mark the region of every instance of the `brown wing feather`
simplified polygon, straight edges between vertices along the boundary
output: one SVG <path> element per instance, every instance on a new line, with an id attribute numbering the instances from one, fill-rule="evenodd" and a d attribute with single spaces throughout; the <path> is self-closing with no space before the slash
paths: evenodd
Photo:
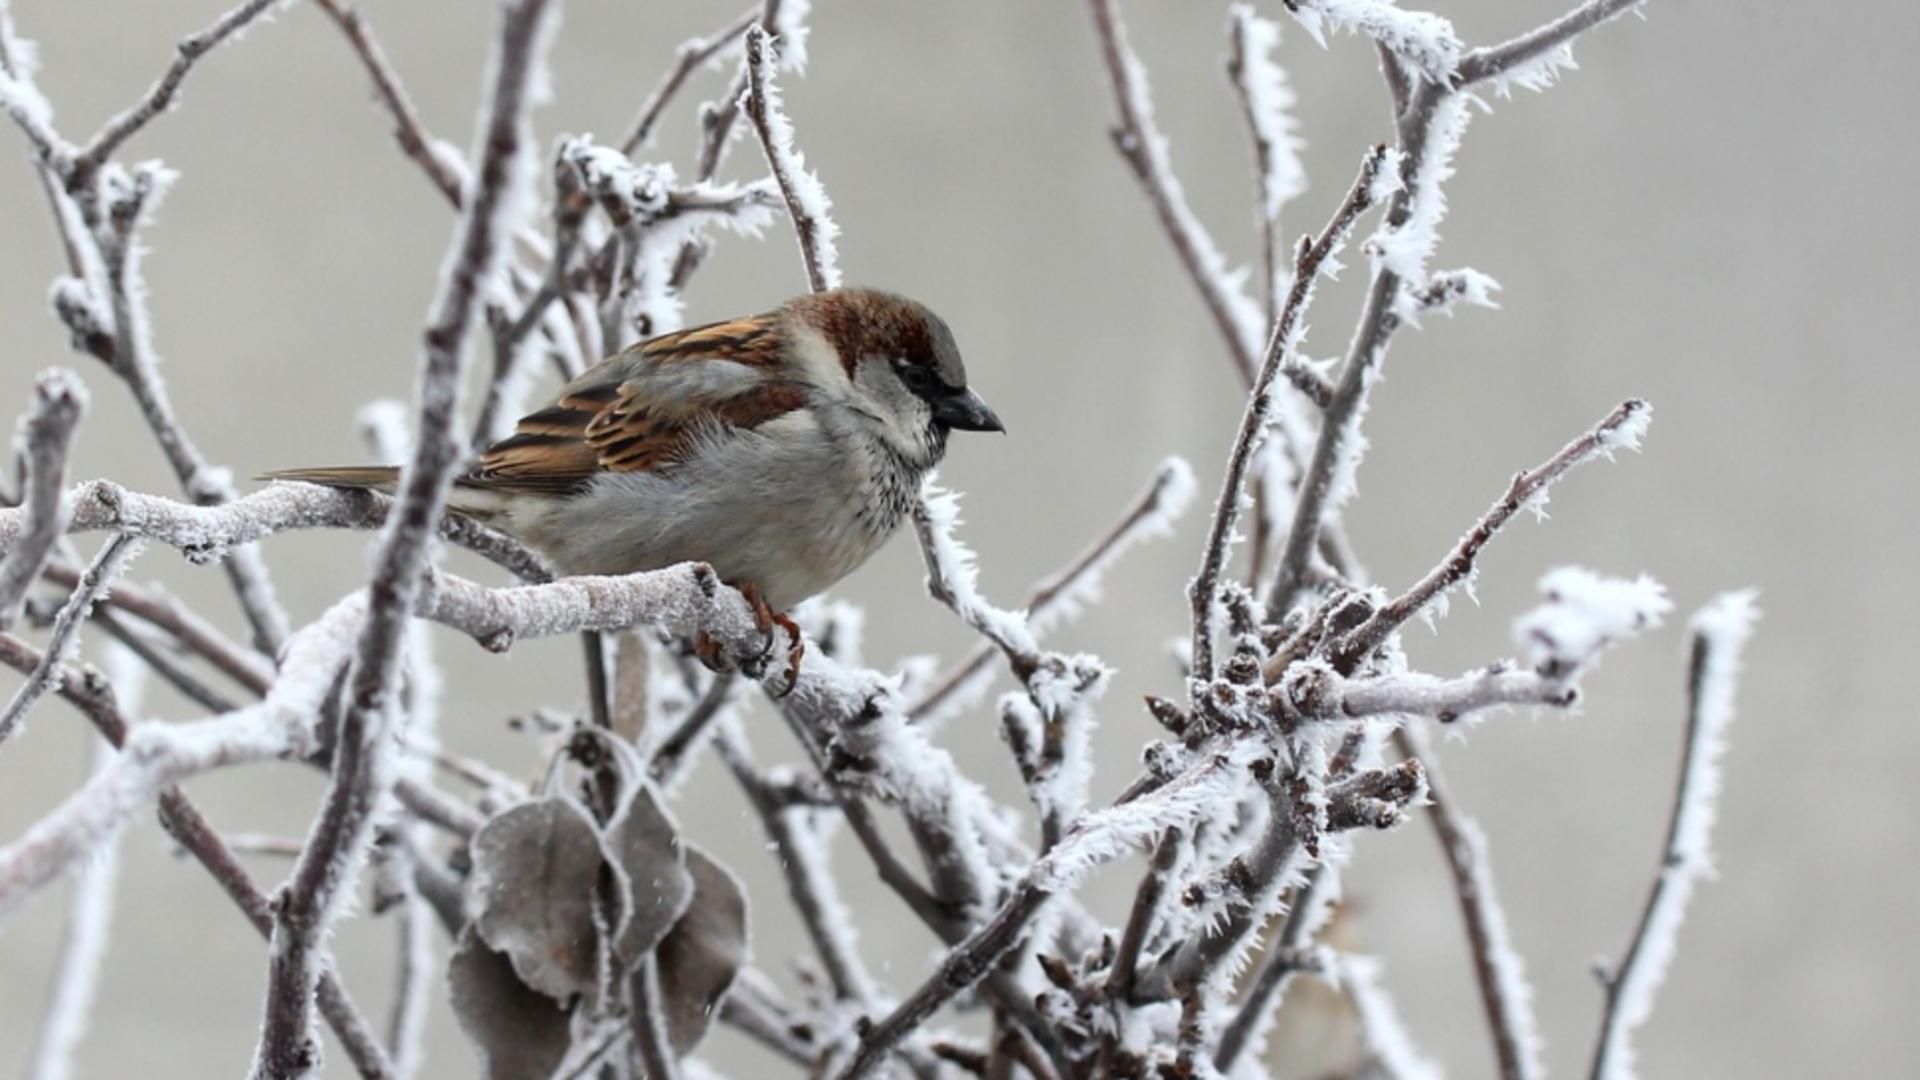
<path id="1" fill-rule="evenodd" d="M 807 397 L 797 384 L 765 381 L 731 393 L 662 399 L 643 377 L 645 366 L 690 363 L 723 359 L 749 367 L 770 368 L 779 363 L 779 338 L 770 315 L 712 324 L 651 339 L 603 363 L 565 388 L 554 403 L 519 420 L 513 435 L 491 446 L 461 483 L 468 486 L 535 494 L 565 494 L 581 489 L 600 471 L 643 472 L 667 468 L 683 459 L 702 434 L 716 428 L 748 430 L 804 405 Z M 609 378 L 609 368 L 634 372 L 625 380 Z"/>

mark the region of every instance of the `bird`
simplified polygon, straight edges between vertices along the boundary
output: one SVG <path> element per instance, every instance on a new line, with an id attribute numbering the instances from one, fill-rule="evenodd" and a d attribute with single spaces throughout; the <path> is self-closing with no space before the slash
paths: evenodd
<path id="1" fill-rule="evenodd" d="M 802 638 L 786 612 L 842 580 L 868 560 L 911 513 L 924 476 L 944 459 L 950 432 L 1005 432 L 999 417 L 970 386 L 950 327 L 926 305 L 887 290 L 848 287 L 802 295 L 762 314 L 711 323 L 650 338 L 609 357 L 569 382 L 543 407 L 521 418 L 510 435 L 488 446 L 452 484 L 448 509 L 499 529 L 536 550 L 562 575 L 618 575 L 701 561 L 746 596 L 764 633 L 777 623 L 790 632 L 796 678 Z M 283 469 L 261 478 L 393 494 L 399 469 L 355 466 Z"/>

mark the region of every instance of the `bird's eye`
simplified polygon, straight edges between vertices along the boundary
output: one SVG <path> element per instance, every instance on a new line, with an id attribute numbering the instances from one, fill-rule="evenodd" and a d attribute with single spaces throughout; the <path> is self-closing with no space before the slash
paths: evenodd
<path id="1" fill-rule="evenodd" d="M 918 394 L 923 394 L 933 388 L 934 378 L 932 372 L 924 366 L 911 364 L 901 364 L 898 369 L 899 377 L 908 388 Z"/>

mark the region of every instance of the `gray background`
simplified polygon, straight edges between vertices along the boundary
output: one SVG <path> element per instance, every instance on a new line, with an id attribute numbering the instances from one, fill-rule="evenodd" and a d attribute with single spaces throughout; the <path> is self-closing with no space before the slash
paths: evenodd
<path id="1" fill-rule="evenodd" d="M 1911 415 L 1915 144 L 1909 133 L 1920 17 L 1896 2 L 1811 13 L 1797 5 L 1665 3 L 1584 41 L 1580 69 L 1544 97 L 1524 93 L 1474 121 L 1453 182 L 1439 265 L 1472 265 L 1502 280 L 1501 311 L 1470 310 L 1401 336 L 1375 398 L 1352 533 L 1379 581 L 1403 585 L 1437 558 L 1507 480 L 1631 394 L 1656 403 L 1647 453 L 1578 473 L 1556 491 L 1549 523 L 1517 525 L 1493 545 L 1475 604 L 1408 638 L 1417 663 L 1447 672 L 1499 655 L 1542 570 L 1567 561 L 1661 578 L 1684 613 L 1722 588 L 1759 584 L 1767 616 L 1753 645 L 1717 839 L 1719 878 L 1700 892 L 1642 1054 L 1647 1076 L 1891 1075 L 1919 1049 L 1908 1013 L 1920 994 L 1910 810 L 1920 744 L 1903 678 L 1916 648 Z M 1010 601 L 1099 529 L 1166 453 L 1186 454 L 1211 489 L 1242 399 L 1209 324 L 1104 132 L 1112 111 L 1081 4 L 825 2 L 815 18 L 810 73 L 786 87 L 803 146 L 835 198 L 849 276 L 922 296 L 946 314 L 1011 436 L 960 441 L 944 476 L 963 490 L 989 594 Z M 302 4 L 210 59 L 186 87 L 184 106 L 127 147 L 184 173 L 146 239 L 159 351 L 185 423 L 211 458 L 239 471 L 360 458 L 349 419 L 370 398 L 411 394 L 417 335 L 452 219 L 367 106 L 364 76 L 329 23 Z M 1598 1013 L 1590 960 L 1619 951 L 1654 865 L 1679 743 L 1682 635 L 1676 625 L 1610 656 L 1579 715 L 1499 715 L 1442 753 L 1462 800 L 1485 824 L 1557 1072 L 1582 1069 Z M 226 901 L 143 820 L 126 835 L 124 877 L 86 1075 L 229 1075 L 244 1069 L 257 1028 L 264 950 Z M 1355 944 L 1378 954 L 1419 1043 L 1463 1076 L 1491 1066 L 1451 896 L 1429 831 L 1422 825 L 1361 842 L 1351 880 Z M 175 488 L 120 387 L 68 348 L 43 299 L 60 262 L 42 200 L 18 157 L 0 171 L 0 401 L 17 410 L 36 369 L 74 364 L 96 390 L 75 471 L 166 493 Z M 1127 3 L 1181 175 L 1199 212 L 1237 262 L 1255 256 L 1241 121 L 1221 81 L 1224 4 Z M 1057 638 L 1119 666 L 1103 715 L 1096 795 L 1122 784 L 1148 731 L 1137 697 L 1177 689 L 1163 647 L 1180 629 L 1201 526 L 1194 511 L 1177 536 L 1133 555 L 1109 581 L 1107 604 Z M 82 135 L 143 90 L 180 38 L 225 3 L 14 2 L 20 34 L 42 42 L 45 86 L 68 133 Z M 739 5 L 570 2 L 539 129 L 617 137 L 681 39 L 711 29 Z M 1288 235 L 1320 222 L 1386 118 L 1370 49 L 1345 37 L 1324 52 L 1290 25 L 1282 55 L 1299 93 L 1313 189 L 1287 211 Z M 365 9 L 435 132 L 465 146 L 491 25 L 491 4 L 369 2 Z M 448 638 L 448 740 L 518 772 L 532 755 L 502 718 L 537 702 L 579 700 L 574 643 L 528 644 L 502 660 Z M 731 785 L 707 770 L 678 809 L 685 824 L 752 880 L 762 967 L 777 971 L 801 942 Z M 920 593 L 917 554 L 899 541 L 839 590 L 869 607 L 871 658 L 959 649 L 967 637 Z M 87 751 L 77 719 L 52 703 L 0 755 L 0 837 L 14 838 L 81 778 Z M 62 913 L 61 890 L 49 890 L 0 931 L 0 1074 L 24 1063 Z M 758 310 L 804 287 L 789 235 L 777 229 L 763 243 L 725 241 L 688 299 L 692 321 Z M 316 807 L 318 776 L 273 764 L 195 781 L 190 789 L 222 827 L 292 835 Z M 365 540 L 323 533 L 274 540 L 267 548 L 286 601 L 302 620 L 359 580 Z M 926 971 L 934 946 L 846 856 L 869 959 L 901 991 Z M 346 981 L 372 1010 L 385 1007 L 390 926 L 360 919 L 339 935 Z M 1565 1 L 1446 3 L 1468 42 L 1491 41 L 1558 13 Z M 224 579 L 160 550 L 136 566 L 233 626 Z M 945 739 L 964 763 L 1004 790 L 1011 774 L 985 708 L 951 725 Z M 1363 272 L 1356 268 L 1315 307 L 1310 351 L 1331 356 L 1344 345 Z M 724 79 L 703 74 L 654 149 L 690 167 L 691 107 Z M 472 1062 L 443 1011 L 430 1046 L 434 1075 L 467 1074 Z M 757 1051 L 721 1048 L 723 1067 L 768 1071 Z M 1096 881 L 1095 902 L 1113 904 L 1132 872 Z M 778 731 L 760 725 L 763 753 L 790 753 Z M 751 176 L 759 159 L 744 145 L 732 171 Z M 185 715 L 178 700 L 156 695 L 153 713 Z"/>

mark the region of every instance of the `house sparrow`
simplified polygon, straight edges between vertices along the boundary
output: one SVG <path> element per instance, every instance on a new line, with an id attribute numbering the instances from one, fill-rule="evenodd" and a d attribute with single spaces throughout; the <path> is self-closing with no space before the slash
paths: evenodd
<path id="1" fill-rule="evenodd" d="M 449 509 L 501 529 L 537 550 L 564 574 L 622 574 L 700 560 L 748 595 L 760 617 L 793 628 L 783 613 L 862 566 L 909 513 L 923 475 L 943 458 L 949 431 L 1004 431 L 994 412 L 972 390 L 948 325 L 922 304 L 889 292 L 850 287 L 799 297 L 766 314 L 702 326 L 649 339 L 599 363 L 564 387 L 551 404 L 520 419 L 513 434 L 489 447 L 451 490 Z M 288 469 L 264 477 L 392 493 L 399 471 L 390 467 Z"/>

